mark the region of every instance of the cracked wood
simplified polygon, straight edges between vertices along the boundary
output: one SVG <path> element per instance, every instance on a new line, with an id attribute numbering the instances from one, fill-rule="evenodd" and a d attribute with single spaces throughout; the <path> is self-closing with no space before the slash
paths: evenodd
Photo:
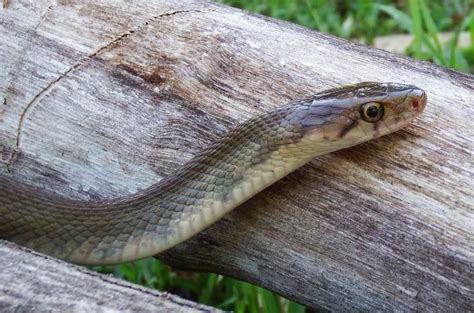
<path id="1" fill-rule="evenodd" d="M 44 0 L 32 2 L 13 1 L 0 15 L 0 91 L 3 103 L 0 107 L 0 174 L 77 199 L 103 199 L 129 194 L 146 187 L 168 174 L 235 125 L 254 115 L 326 88 L 361 81 L 394 81 L 416 85 L 428 92 L 428 105 L 422 117 L 405 130 L 375 141 L 319 158 L 254 198 L 196 237 L 159 256 L 168 263 L 187 269 L 219 272 L 259 284 L 310 307 L 337 311 L 372 310 L 468 311 L 473 309 L 472 296 L 474 285 L 474 220 L 472 180 L 473 131 L 471 117 L 474 112 L 474 77 L 313 32 L 299 27 L 204 1 L 103 2 L 62 1 L 58 3 Z"/>

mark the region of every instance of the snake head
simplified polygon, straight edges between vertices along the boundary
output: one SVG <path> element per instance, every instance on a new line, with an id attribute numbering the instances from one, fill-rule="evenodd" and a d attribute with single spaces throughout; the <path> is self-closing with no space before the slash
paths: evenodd
<path id="1" fill-rule="evenodd" d="M 395 83 L 385 83 L 365 82 L 349 86 L 327 90 L 310 98 L 305 109 L 306 115 L 300 119 L 306 133 L 301 140 L 314 143 L 321 150 L 325 145 L 329 148 L 323 152 L 328 152 L 355 145 L 396 131 L 406 126 L 424 110 L 427 100 L 426 93 L 415 86 Z"/>

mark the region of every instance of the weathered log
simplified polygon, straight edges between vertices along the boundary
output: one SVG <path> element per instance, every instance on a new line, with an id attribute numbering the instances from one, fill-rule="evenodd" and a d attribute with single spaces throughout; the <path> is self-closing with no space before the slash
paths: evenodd
<path id="1" fill-rule="evenodd" d="M 167 293 L 163 293 L 136 285 L 108 276 L 99 274 L 79 266 L 68 264 L 52 258 L 33 252 L 28 249 L 20 247 L 15 244 L 0 240 L 0 293 L 0 312 L 158 312 L 222 312 L 219 310 L 197 304 Z"/>
<path id="2" fill-rule="evenodd" d="M 310 307 L 337 311 L 374 310 L 468 311 L 474 309 L 472 298 L 474 286 L 474 219 L 472 179 L 474 76 L 323 35 L 291 24 L 257 16 L 224 6 L 200 1 L 95 2 L 65 1 L 57 3 L 46 1 L 12 1 L 0 14 L 0 101 L 0 174 L 77 199 L 104 199 L 132 193 L 148 186 L 179 167 L 204 147 L 238 123 L 254 115 L 329 87 L 362 81 L 394 81 L 418 85 L 428 93 L 429 103 L 422 117 L 406 129 L 375 141 L 319 158 L 266 190 L 194 238 L 158 256 L 168 263 L 185 269 L 218 272 L 262 285 Z"/>

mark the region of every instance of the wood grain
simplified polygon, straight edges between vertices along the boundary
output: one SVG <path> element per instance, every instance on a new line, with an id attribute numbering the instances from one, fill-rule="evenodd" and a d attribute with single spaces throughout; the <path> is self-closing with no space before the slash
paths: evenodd
<path id="1" fill-rule="evenodd" d="M 182 299 L 177 296 L 149 289 L 108 276 L 99 274 L 78 266 L 62 262 L 31 251 L 0 239 L 0 277 L 2 281 L 0 285 L 0 312 L 144 312 L 223 312 L 212 308 Z"/>
<path id="2" fill-rule="evenodd" d="M 232 127 L 250 117 L 326 88 L 362 81 L 393 81 L 417 85 L 428 93 L 428 105 L 421 118 L 404 130 L 375 141 L 319 158 L 266 190 L 194 238 L 157 257 L 183 269 L 218 272 L 262 285 L 310 307 L 339 311 L 395 310 L 400 311 L 474 311 L 474 231 L 473 152 L 474 76 L 454 71 L 324 35 L 296 26 L 204 1 L 95 2 L 73 1 L 44 1 L 12 1 L 0 16 L 0 139 L 0 174 L 78 199 L 104 199 L 132 193 L 166 176 Z"/>

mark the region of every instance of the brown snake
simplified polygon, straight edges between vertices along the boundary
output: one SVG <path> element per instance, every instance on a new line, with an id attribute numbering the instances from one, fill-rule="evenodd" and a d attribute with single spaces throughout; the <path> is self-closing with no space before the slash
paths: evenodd
<path id="1" fill-rule="evenodd" d="M 128 197 L 102 202 L 85 202 L 69 200 L 37 189 L 18 184 L 6 176 L 0 176 L 0 237 L 67 261 L 84 264 L 105 264 L 125 262 L 150 256 L 169 248 L 193 236 L 254 195 L 319 155 L 346 148 L 398 130 L 408 124 L 423 111 L 426 104 L 426 95 L 422 90 L 414 86 L 391 83 L 360 83 L 353 85 L 327 90 L 256 117 L 249 119 L 169 176 L 145 190 Z"/>

